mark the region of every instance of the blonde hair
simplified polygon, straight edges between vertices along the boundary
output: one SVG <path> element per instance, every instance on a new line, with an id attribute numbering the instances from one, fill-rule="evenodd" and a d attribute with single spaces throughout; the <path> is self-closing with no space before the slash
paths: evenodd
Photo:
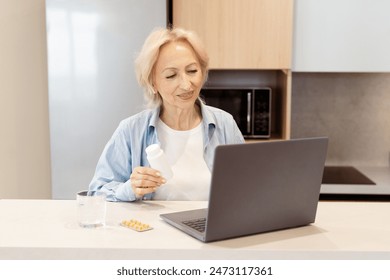
<path id="1" fill-rule="evenodd" d="M 161 47 L 171 42 L 184 41 L 188 43 L 193 49 L 199 61 L 203 77 L 203 85 L 207 79 L 208 73 L 208 63 L 209 59 L 206 51 L 200 39 L 194 32 L 179 28 L 157 28 L 147 38 L 144 43 L 142 48 L 135 61 L 135 69 L 137 80 L 140 85 L 144 90 L 144 95 L 149 107 L 159 107 L 162 103 L 162 99 L 159 94 L 155 94 L 153 86 L 153 76 L 154 68 L 160 52 Z"/>

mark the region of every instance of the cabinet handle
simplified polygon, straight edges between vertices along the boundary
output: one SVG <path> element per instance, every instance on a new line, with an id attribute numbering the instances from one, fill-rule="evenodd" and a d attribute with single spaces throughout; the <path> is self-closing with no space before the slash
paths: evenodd
<path id="1" fill-rule="evenodd" d="M 247 95 L 247 134 L 250 134 L 251 132 L 251 106 L 252 108 L 251 103 L 252 103 L 251 92 L 248 92 Z"/>

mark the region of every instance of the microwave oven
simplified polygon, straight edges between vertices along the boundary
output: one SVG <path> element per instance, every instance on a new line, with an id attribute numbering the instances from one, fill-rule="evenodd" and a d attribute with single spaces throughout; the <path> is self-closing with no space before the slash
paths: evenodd
<path id="1" fill-rule="evenodd" d="M 253 138 L 271 138 L 271 88 L 202 88 L 200 95 L 207 105 L 219 108 L 231 114 L 236 122 L 244 137 L 248 139 Z"/>

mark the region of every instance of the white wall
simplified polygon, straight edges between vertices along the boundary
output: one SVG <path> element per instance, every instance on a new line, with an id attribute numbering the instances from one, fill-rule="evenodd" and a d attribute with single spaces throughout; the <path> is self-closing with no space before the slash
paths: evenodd
<path id="1" fill-rule="evenodd" d="M 50 175 L 50 163 L 48 105 L 46 43 L 45 14 L 45 0 L 0 0 L 0 181 L 0 198 L 51 198 Z"/>

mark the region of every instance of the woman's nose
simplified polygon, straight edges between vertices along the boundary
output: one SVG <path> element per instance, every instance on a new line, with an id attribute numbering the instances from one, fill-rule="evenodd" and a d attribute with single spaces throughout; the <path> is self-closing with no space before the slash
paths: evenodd
<path id="1" fill-rule="evenodd" d="M 184 90 L 189 90 L 191 87 L 191 83 L 188 77 L 184 76 L 182 76 L 180 80 L 180 88 Z"/>

